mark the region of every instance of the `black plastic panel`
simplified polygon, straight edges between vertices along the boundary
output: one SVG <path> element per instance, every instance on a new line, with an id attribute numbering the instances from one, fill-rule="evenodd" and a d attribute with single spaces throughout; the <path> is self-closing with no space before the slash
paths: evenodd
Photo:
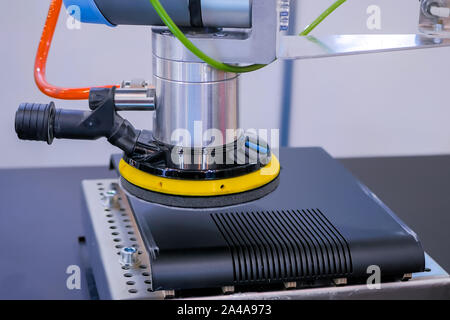
<path id="1" fill-rule="evenodd" d="M 266 282 L 275 281 L 293 281 L 297 279 L 314 279 L 320 277 L 332 277 L 336 278 L 345 277 L 350 274 L 352 269 L 351 258 L 347 241 L 341 236 L 339 231 L 332 225 L 328 221 L 319 209 L 309 209 L 305 210 L 288 210 L 213 214 L 211 215 L 227 243 L 231 253 L 233 262 L 234 282 L 244 284 L 260 281 Z"/>

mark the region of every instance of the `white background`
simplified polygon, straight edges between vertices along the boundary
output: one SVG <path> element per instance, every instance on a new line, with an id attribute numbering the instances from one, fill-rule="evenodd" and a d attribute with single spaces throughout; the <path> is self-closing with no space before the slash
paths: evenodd
<path id="1" fill-rule="evenodd" d="M 322 146 L 335 157 L 429 154 L 450 153 L 450 106 L 448 102 L 448 73 L 450 69 L 450 48 L 334 58 L 295 62 L 294 96 L 290 140 L 292 146 Z M 33 77 L 34 57 L 50 0 L 13 0 L 4 6 L 0 27 L 0 89 L 1 95 L 0 118 L 0 168 L 87 165 L 105 165 L 111 152 L 119 151 L 102 139 L 95 142 L 56 140 L 51 147 L 43 143 L 19 141 L 14 131 L 14 114 L 20 102 L 33 102 L 48 103 L 51 99 L 40 93 L 34 84 Z M 81 30 L 70 30 L 65 27 L 67 16 L 64 11 L 61 16 L 48 62 L 47 77 L 51 83 L 63 86 L 81 86 L 120 83 L 122 79 L 141 78 L 151 79 L 151 45 L 149 28 L 124 26 L 113 28 L 100 25 L 83 24 Z M 415 33 L 418 19 L 419 4 L 417 0 L 350 0 L 318 28 L 313 34 L 348 33 L 375 33 L 366 27 L 366 8 L 372 4 L 380 5 L 382 12 L 382 33 Z M 245 128 L 280 128 L 281 63 L 277 62 L 268 68 L 241 77 L 241 126 Z M 299 32 L 333 1 L 330 0 L 298 0 L 298 16 L 297 27 Z M 151 113 L 130 113 L 125 116 L 138 128 L 151 129 Z M 88 108 L 85 101 L 54 101 L 59 108 Z"/>

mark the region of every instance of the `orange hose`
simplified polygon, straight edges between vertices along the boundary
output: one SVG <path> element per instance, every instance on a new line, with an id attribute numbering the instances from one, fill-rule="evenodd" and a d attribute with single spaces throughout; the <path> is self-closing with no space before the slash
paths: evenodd
<path id="1" fill-rule="evenodd" d="M 46 79 L 46 66 L 49 50 L 51 46 L 53 37 L 55 31 L 62 5 L 62 0 L 52 0 L 50 6 L 46 22 L 44 27 L 36 56 L 34 70 L 34 75 L 35 81 L 39 89 L 46 95 L 57 99 L 72 100 L 81 100 L 88 99 L 90 89 L 89 87 L 83 88 L 66 88 L 54 86 L 48 83 Z M 110 86 L 100 86 L 103 87 L 110 88 L 114 86 L 108 85 Z"/>

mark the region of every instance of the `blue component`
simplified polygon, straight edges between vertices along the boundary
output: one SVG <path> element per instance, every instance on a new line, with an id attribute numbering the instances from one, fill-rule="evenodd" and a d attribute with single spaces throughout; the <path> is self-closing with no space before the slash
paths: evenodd
<path id="1" fill-rule="evenodd" d="M 126 247 L 125 246 L 124 251 L 130 253 L 134 253 L 138 250 L 136 248 L 132 247 Z"/>
<path id="2" fill-rule="evenodd" d="M 266 154 L 268 153 L 268 149 L 261 146 L 257 144 L 250 142 L 247 140 L 245 144 L 247 148 L 250 148 L 256 151 L 261 153 Z"/>
<path id="3" fill-rule="evenodd" d="M 101 24 L 105 24 L 109 26 L 114 27 L 114 25 L 109 22 L 103 15 L 98 8 L 94 1 L 95 0 L 64 0 L 64 6 L 68 9 L 72 6 L 76 6 L 80 9 L 78 12 L 76 11 L 69 12 L 70 15 L 74 16 L 74 18 L 82 22 L 89 23 Z M 79 12 L 79 17 L 77 16 Z"/>

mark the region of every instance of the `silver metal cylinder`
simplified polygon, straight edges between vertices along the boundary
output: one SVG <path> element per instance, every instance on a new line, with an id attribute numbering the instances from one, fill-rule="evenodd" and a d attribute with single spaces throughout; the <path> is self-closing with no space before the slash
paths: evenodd
<path id="1" fill-rule="evenodd" d="M 155 88 L 148 85 L 147 81 L 141 80 L 135 80 L 131 81 L 124 81 L 121 86 L 122 87 L 116 89 L 114 99 L 116 111 L 153 111 L 155 108 L 155 99 L 156 95 Z"/>
<path id="2" fill-rule="evenodd" d="M 122 265 L 130 267 L 138 263 L 138 250 L 134 247 L 125 247 L 121 249 L 120 254 L 120 262 Z"/>
<path id="3" fill-rule="evenodd" d="M 252 0 L 202 0 L 201 3 L 202 19 L 204 27 L 214 27 L 237 26 L 241 28 L 247 28 L 251 27 Z"/>
<path id="4" fill-rule="evenodd" d="M 201 14 L 202 23 L 206 27 L 247 28 L 252 27 L 252 6 L 253 0 L 200 0 L 200 10 L 191 10 L 189 0 L 161 0 L 160 2 L 177 25 L 181 27 L 192 27 L 191 19 L 197 14 Z M 100 11 L 109 22 L 116 25 L 150 25 L 157 26 L 164 25 L 151 4 L 148 0 L 95 0 L 95 3 Z"/>
<path id="5" fill-rule="evenodd" d="M 169 33 L 159 30 L 153 30 L 153 70 L 154 84 L 156 88 L 156 110 L 154 114 L 154 122 L 153 133 L 155 139 L 166 144 L 187 147 L 213 147 L 226 145 L 227 129 L 238 130 L 238 74 L 220 71 L 193 57 L 182 53 L 186 50 L 181 43 Z M 217 133 L 221 134 L 222 140 L 216 138 Z"/>
<path id="6" fill-rule="evenodd" d="M 105 192 L 102 198 L 102 202 L 105 208 L 109 208 L 110 209 L 118 206 L 118 194 L 116 190 L 114 189 L 110 189 Z"/>

